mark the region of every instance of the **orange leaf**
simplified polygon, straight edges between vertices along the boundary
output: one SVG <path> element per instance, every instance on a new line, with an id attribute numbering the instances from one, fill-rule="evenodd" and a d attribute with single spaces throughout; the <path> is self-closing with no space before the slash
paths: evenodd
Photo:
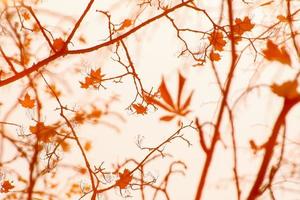
<path id="1" fill-rule="evenodd" d="M 191 111 L 187 110 L 187 109 L 190 104 L 193 93 L 193 91 L 185 101 L 183 105 L 181 103 L 181 99 L 183 88 L 186 80 L 179 72 L 178 81 L 178 90 L 176 107 L 175 107 L 172 99 L 170 94 L 166 87 L 164 79 L 162 79 L 162 82 L 159 88 L 159 90 L 161 94 L 162 99 L 167 103 L 167 106 L 160 102 L 161 101 L 156 100 L 154 96 L 145 95 L 145 101 L 149 104 L 155 104 L 169 112 L 173 114 L 171 115 L 165 116 L 160 118 L 160 120 L 165 121 L 169 121 L 173 119 L 176 115 L 185 116 Z"/>
<path id="2" fill-rule="evenodd" d="M 244 34 L 245 32 L 250 31 L 251 31 L 254 26 L 254 24 L 252 24 L 249 18 L 250 17 L 245 17 L 244 20 L 239 19 L 241 18 L 236 18 L 235 21 L 235 25 L 233 26 L 233 30 L 234 34 L 240 35 L 240 36 Z"/>
<path id="3" fill-rule="evenodd" d="M 98 70 L 94 70 L 92 69 L 90 73 L 90 77 L 91 77 L 94 83 L 100 83 L 104 75 L 101 75 L 101 68 L 96 69 Z"/>
<path id="4" fill-rule="evenodd" d="M 26 21 L 30 19 L 30 16 L 28 12 L 24 12 L 23 11 L 22 16 L 24 19 L 25 21 L 26 19 Z"/>
<path id="5" fill-rule="evenodd" d="M 278 15 L 277 18 L 280 22 L 284 22 L 287 23 L 288 21 L 287 17 L 286 17 L 282 15 Z"/>
<path id="6" fill-rule="evenodd" d="M 10 190 L 14 188 L 14 187 L 11 183 L 10 181 L 6 180 L 2 182 L 0 192 L 3 193 L 8 193 Z"/>
<path id="7" fill-rule="evenodd" d="M 30 126 L 29 129 L 31 132 L 31 133 L 36 135 L 38 139 L 46 143 L 51 141 L 50 140 L 50 139 L 55 136 L 56 132 L 57 133 L 53 127 L 49 126 L 45 126 L 43 122 L 37 122 L 35 126 Z"/>
<path id="8" fill-rule="evenodd" d="M 55 50 L 57 52 L 61 51 L 65 45 L 65 43 L 63 39 L 62 38 L 58 38 L 54 40 L 53 43 L 53 47 Z"/>
<path id="9" fill-rule="evenodd" d="M 125 19 L 122 23 L 121 28 L 120 26 L 119 30 L 122 30 L 132 25 L 132 20 L 130 19 Z"/>
<path id="10" fill-rule="evenodd" d="M 39 32 L 40 29 L 38 24 L 36 23 L 34 23 L 32 29 L 34 32 Z"/>
<path id="11" fill-rule="evenodd" d="M 81 88 L 87 89 L 91 86 L 96 87 L 100 84 L 101 84 L 102 80 L 105 75 L 101 73 L 101 68 L 96 69 L 98 70 L 94 70 L 92 69 L 90 73 L 86 78 L 85 76 L 85 82 L 83 82 L 79 81 L 80 85 L 81 83 Z"/>
<path id="12" fill-rule="evenodd" d="M 116 185 L 120 187 L 120 189 L 123 189 L 127 187 L 132 180 L 133 177 L 132 176 L 129 170 L 127 169 L 126 169 L 122 172 L 124 173 L 119 173 L 119 178 L 120 176 L 119 180 L 116 181 Z"/>
<path id="13" fill-rule="evenodd" d="M 283 97 L 289 99 L 293 99 L 300 96 L 299 92 L 297 90 L 298 85 L 297 81 L 287 81 L 280 85 L 275 84 L 271 85 L 271 90 L 276 94 L 281 97 Z"/>
<path id="14" fill-rule="evenodd" d="M 221 58 L 219 53 L 211 52 L 210 55 L 210 60 L 215 61 L 219 61 Z"/>
<path id="15" fill-rule="evenodd" d="M 162 79 L 162 81 L 160 85 L 159 89 L 161 96 L 166 103 L 173 108 L 175 108 L 173 101 L 169 92 L 166 86 L 164 79 Z"/>
<path id="16" fill-rule="evenodd" d="M 91 141 L 87 141 L 84 146 L 84 150 L 86 151 L 90 151 L 90 150 L 92 147 Z"/>
<path id="17" fill-rule="evenodd" d="M 160 117 L 160 120 L 163 121 L 170 121 L 176 116 L 174 115 L 168 115 Z"/>
<path id="18" fill-rule="evenodd" d="M 181 104 L 181 100 L 182 92 L 186 79 L 182 76 L 180 72 L 177 74 L 179 75 L 178 78 L 178 83 L 179 81 L 178 85 L 179 83 L 178 87 L 177 102 L 177 108 L 179 108 Z"/>
<path id="19" fill-rule="evenodd" d="M 25 108 L 30 108 L 30 109 L 34 107 L 34 103 L 35 101 L 36 100 L 32 99 L 31 98 L 27 92 L 23 100 L 19 99 L 19 103 Z"/>
<path id="20" fill-rule="evenodd" d="M 150 104 L 154 105 L 154 104 L 166 110 L 167 111 L 172 112 L 171 108 L 170 108 L 159 101 L 155 99 L 156 98 L 152 95 L 150 95 L 144 94 L 144 100 L 148 103 L 146 104 Z"/>
<path id="21" fill-rule="evenodd" d="M 223 48 L 226 44 L 226 42 L 223 37 L 223 33 L 219 31 L 217 31 L 215 30 L 208 38 L 211 44 L 214 48 L 214 49 L 219 51 L 223 51 Z"/>
<path id="22" fill-rule="evenodd" d="M 146 107 L 141 104 L 134 104 L 132 105 L 135 110 L 137 114 L 143 114 L 141 115 L 147 114 L 147 107 Z"/>
<path id="23" fill-rule="evenodd" d="M 187 114 L 189 111 L 185 111 L 188 107 L 190 105 L 193 93 L 193 91 L 192 91 L 189 96 L 186 100 L 184 104 L 180 107 L 179 114 L 180 112 L 183 116 Z"/>
<path id="24" fill-rule="evenodd" d="M 283 64 L 286 64 L 291 65 L 291 61 L 290 57 L 288 53 L 283 46 L 280 50 L 276 44 L 275 44 L 270 40 L 268 40 L 267 43 L 267 47 L 264 51 L 263 49 L 263 53 L 266 59 L 270 61 L 277 61 Z"/>

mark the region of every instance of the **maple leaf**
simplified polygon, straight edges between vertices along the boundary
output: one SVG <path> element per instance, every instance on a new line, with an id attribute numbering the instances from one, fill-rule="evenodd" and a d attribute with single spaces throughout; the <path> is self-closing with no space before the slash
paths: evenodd
<path id="1" fill-rule="evenodd" d="M 36 135 L 38 139 L 46 143 L 50 142 L 51 138 L 54 137 L 57 132 L 56 132 L 54 127 L 49 126 L 45 126 L 43 122 L 37 122 L 35 126 L 30 126 L 29 129 L 31 133 Z"/>
<path id="2" fill-rule="evenodd" d="M 78 124 L 83 124 L 86 119 L 86 114 L 84 112 L 80 111 L 79 111 L 77 112 L 76 113 L 74 119 Z"/>
<path id="3" fill-rule="evenodd" d="M 133 176 L 132 178 L 131 172 L 127 169 L 126 169 L 122 172 L 124 173 L 119 173 L 119 180 L 116 181 L 116 185 L 120 187 L 120 189 L 123 189 L 127 187 L 132 180 Z"/>
<path id="4" fill-rule="evenodd" d="M 208 38 L 211 44 L 214 48 L 214 49 L 219 51 L 223 51 L 223 47 L 226 45 L 226 41 L 224 40 L 223 33 L 219 31 L 217 31 L 215 30 Z"/>
<path id="5" fill-rule="evenodd" d="M 24 12 L 23 11 L 22 16 L 24 19 L 25 21 L 26 19 L 26 21 L 30 19 L 30 14 L 28 12 Z"/>
<path id="6" fill-rule="evenodd" d="M 54 39 L 53 43 L 53 47 L 56 52 L 58 52 L 62 50 L 65 45 L 65 43 L 63 39 L 61 38 L 56 38 L 58 39 Z"/>
<path id="7" fill-rule="evenodd" d="M 91 141 L 87 141 L 84 146 L 84 150 L 88 152 L 89 151 L 91 150 L 92 146 Z"/>
<path id="8" fill-rule="evenodd" d="M 155 95 L 149 96 L 151 95 L 145 95 L 145 101 L 149 104 L 151 104 L 156 105 L 165 110 L 173 114 L 171 115 L 167 115 L 160 118 L 160 120 L 165 121 L 171 121 L 176 115 L 183 116 L 187 115 L 187 114 L 191 111 L 187 109 L 190 104 L 193 93 L 192 91 L 190 94 L 183 104 L 182 105 L 181 100 L 183 88 L 185 84 L 186 79 L 179 73 L 178 80 L 178 87 L 177 100 L 176 104 L 174 103 L 172 98 L 167 88 L 163 77 L 160 85 L 159 90 L 163 102 L 160 101 L 156 99 Z"/>
<path id="9" fill-rule="evenodd" d="M 268 40 L 267 43 L 267 48 L 262 51 L 266 59 L 270 61 L 277 61 L 283 64 L 286 64 L 291 65 L 291 61 L 290 57 L 288 53 L 283 46 L 280 50 L 276 44 L 275 44 L 270 40 Z"/>
<path id="10" fill-rule="evenodd" d="M 147 114 L 147 107 L 143 106 L 143 105 L 139 103 L 137 104 L 133 104 L 132 106 L 135 110 L 137 114 L 143 114 L 141 115 Z"/>
<path id="11" fill-rule="evenodd" d="M 219 61 L 221 58 L 219 53 L 211 52 L 210 55 L 210 60 L 215 61 Z"/>
<path id="12" fill-rule="evenodd" d="M 297 90 L 298 84 L 296 80 L 292 80 L 294 81 L 288 81 L 283 83 L 279 85 L 275 84 L 271 85 L 271 88 L 272 92 L 281 97 L 287 98 L 288 99 L 292 99 L 296 98 L 300 96 L 299 92 Z"/>
<path id="13" fill-rule="evenodd" d="M 235 21 L 235 25 L 233 26 L 233 30 L 234 34 L 236 34 L 240 36 L 244 34 L 245 32 L 250 31 L 253 29 L 254 25 L 255 24 L 252 24 L 249 18 L 250 17 L 245 17 L 242 21 L 240 18 L 236 18 Z"/>
<path id="14" fill-rule="evenodd" d="M 1 187 L 0 192 L 3 193 L 8 193 L 11 189 L 15 188 L 14 187 L 10 181 L 6 180 L 1 183 Z"/>
<path id="15" fill-rule="evenodd" d="M 119 31 L 122 30 L 123 30 L 128 27 L 132 25 L 132 20 L 130 19 L 125 19 L 122 23 L 121 28 L 120 26 Z"/>
<path id="16" fill-rule="evenodd" d="M 35 101 L 33 98 L 32 100 L 30 96 L 27 92 L 23 100 L 21 99 L 19 99 L 19 103 L 25 108 L 29 108 L 32 109 L 34 106 Z"/>
<path id="17" fill-rule="evenodd" d="M 277 18 L 280 22 L 287 23 L 289 22 L 287 17 L 286 17 L 282 15 L 278 15 Z"/>
<path id="18" fill-rule="evenodd" d="M 66 141 L 62 139 L 58 139 L 57 141 L 60 145 L 63 151 L 65 152 L 69 152 L 71 147 L 69 143 Z"/>
<path id="19" fill-rule="evenodd" d="M 39 32 L 40 28 L 38 24 L 36 23 L 34 23 L 32 29 L 34 32 Z"/>
<path id="20" fill-rule="evenodd" d="M 57 89 L 57 88 L 55 84 L 51 84 L 50 86 L 46 88 L 46 91 L 49 95 L 54 96 L 54 94 L 58 97 L 62 96 L 61 95 L 61 91 Z"/>
<path id="21" fill-rule="evenodd" d="M 103 112 L 95 106 L 93 104 L 91 112 L 88 114 L 87 115 L 87 119 L 94 120 L 96 120 L 102 116 Z"/>
<path id="22" fill-rule="evenodd" d="M 85 82 L 83 82 L 79 81 L 81 85 L 81 88 L 87 89 L 91 86 L 95 87 L 95 88 L 99 86 L 101 83 L 103 79 L 103 78 L 105 75 L 101 73 L 101 68 L 96 69 L 98 70 L 94 70 L 92 69 L 90 73 L 86 78 L 85 76 Z"/>

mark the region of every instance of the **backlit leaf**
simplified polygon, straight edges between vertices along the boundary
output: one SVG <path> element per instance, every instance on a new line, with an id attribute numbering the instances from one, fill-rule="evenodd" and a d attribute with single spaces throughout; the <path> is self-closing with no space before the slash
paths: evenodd
<path id="1" fill-rule="evenodd" d="M 300 96 L 299 92 L 297 90 L 298 85 L 297 81 L 288 81 L 279 85 L 275 84 L 272 85 L 271 88 L 272 91 L 279 96 L 282 97 L 289 99 L 293 99 Z"/>
<path id="2" fill-rule="evenodd" d="M 29 108 L 30 109 L 34 107 L 35 100 L 33 98 L 32 100 L 30 96 L 27 92 L 23 100 L 21 99 L 19 99 L 19 103 L 25 108 Z"/>
<path id="3" fill-rule="evenodd" d="M 211 44 L 214 48 L 214 49 L 219 51 L 223 51 L 223 47 L 226 45 L 226 41 L 224 40 L 223 33 L 219 31 L 217 31 L 215 30 L 208 38 Z"/>
<path id="4" fill-rule="evenodd" d="M 116 181 L 116 185 L 120 187 L 120 189 L 124 189 L 129 185 L 132 180 L 133 177 L 132 176 L 130 173 L 131 172 L 127 169 L 126 169 L 122 172 L 124 173 L 119 173 L 119 179 Z"/>
<path id="5" fill-rule="evenodd" d="M 270 40 L 268 40 L 267 43 L 267 48 L 262 51 L 266 59 L 270 61 L 277 61 L 283 64 L 286 64 L 291 65 L 291 61 L 290 57 L 288 53 L 285 49 L 286 48 L 282 47 L 279 50 L 279 47 Z"/>

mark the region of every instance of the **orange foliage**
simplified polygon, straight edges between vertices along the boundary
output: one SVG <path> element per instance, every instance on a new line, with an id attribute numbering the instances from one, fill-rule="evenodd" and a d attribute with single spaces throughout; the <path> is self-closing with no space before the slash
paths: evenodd
<path id="1" fill-rule="evenodd" d="M 146 107 L 141 104 L 132 104 L 132 106 L 135 110 L 137 114 L 143 114 L 141 115 L 147 114 L 147 107 Z"/>
<path id="2" fill-rule="evenodd" d="M 133 178 L 130 171 L 127 169 L 126 169 L 122 172 L 124 173 L 119 173 L 119 178 L 116 182 L 116 186 L 120 187 L 120 189 L 124 189 L 129 185 Z"/>
<path id="3" fill-rule="evenodd" d="M 49 126 L 45 126 L 43 122 L 37 122 L 35 126 L 30 126 L 29 129 L 31 133 L 36 135 L 39 140 L 44 142 L 46 143 L 51 141 L 51 138 L 55 136 L 57 132 L 56 131 L 54 127 Z"/>
<path id="4" fill-rule="evenodd" d="M 54 40 L 53 43 L 53 47 L 56 52 L 58 52 L 62 50 L 64 48 L 65 44 L 64 40 L 62 38 L 58 38 Z"/>
<path id="5" fill-rule="evenodd" d="M 268 40 L 267 43 L 267 48 L 263 50 L 263 53 L 266 59 L 270 61 L 277 61 L 283 64 L 286 64 L 291 65 L 291 61 L 290 57 L 288 53 L 285 49 L 286 48 L 282 47 L 279 50 L 279 47 L 270 40 Z"/>
<path id="6" fill-rule="evenodd" d="M 300 96 L 299 92 L 297 91 L 298 83 L 297 81 L 288 81 L 279 85 L 277 84 L 273 84 L 271 87 L 272 91 L 279 96 L 282 97 L 289 99 L 293 99 Z"/>
<path id="7" fill-rule="evenodd" d="M 184 103 L 181 103 L 181 100 L 183 89 L 186 79 L 179 72 L 178 77 L 178 87 L 177 100 L 176 104 L 174 103 L 172 98 L 167 88 L 165 83 L 164 78 L 163 78 L 159 88 L 159 90 L 161 97 L 164 102 L 161 102 L 158 100 L 153 96 L 145 95 L 145 99 L 147 103 L 156 105 L 167 111 L 171 113 L 171 115 L 167 115 L 160 118 L 160 120 L 165 121 L 171 121 L 176 115 L 183 116 L 187 115 L 190 111 L 188 108 L 191 102 L 191 101 L 193 93 L 192 91 L 187 98 Z"/>
<path id="8" fill-rule="evenodd" d="M 0 192 L 3 193 L 8 193 L 10 190 L 14 188 L 14 187 L 10 181 L 6 180 L 4 180 L 1 184 Z"/>
<path id="9" fill-rule="evenodd" d="M 19 99 L 20 104 L 25 108 L 30 108 L 30 109 L 34 107 L 35 101 L 33 98 L 32 100 L 30 96 L 27 92 L 23 100 L 21 99 Z"/>
<path id="10" fill-rule="evenodd" d="M 101 68 L 99 68 L 95 70 L 91 69 L 90 74 L 86 77 L 85 78 L 85 82 L 81 82 L 80 80 L 81 88 L 87 89 L 91 86 L 95 88 L 99 87 L 101 84 L 102 80 L 105 75 L 101 73 Z"/>

